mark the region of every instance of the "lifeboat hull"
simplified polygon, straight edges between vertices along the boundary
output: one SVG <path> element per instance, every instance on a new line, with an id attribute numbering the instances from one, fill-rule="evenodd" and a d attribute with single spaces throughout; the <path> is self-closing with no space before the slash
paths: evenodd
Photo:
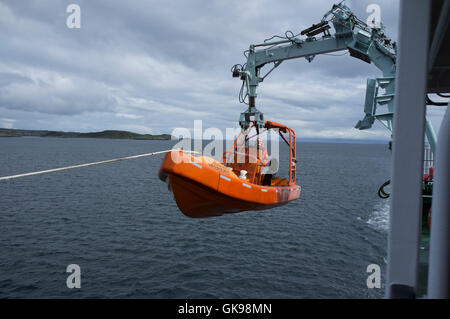
<path id="1" fill-rule="evenodd" d="M 159 178 L 168 183 L 174 195 L 177 205 L 181 212 L 187 216 L 195 218 L 210 217 L 252 210 L 262 210 L 284 205 L 299 198 L 302 189 L 297 185 L 275 186 L 265 186 L 253 184 L 239 178 L 236 174 L 220 163 L 209 157 L 197 156 L 180 151 L 173 151 L 165 155 L 159 173 Z"/>

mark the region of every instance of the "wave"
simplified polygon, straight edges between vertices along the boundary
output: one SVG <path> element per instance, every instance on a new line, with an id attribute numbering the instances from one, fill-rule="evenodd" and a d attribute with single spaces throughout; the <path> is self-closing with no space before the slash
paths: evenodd
<path id="1" fill-rule="evenodd" d="M 367 224 L 378 230 L 385 231 L 387 232 L 389 228 L 389 219 L 390 205 L 390 201 L 388 200 L 382 200 L 375 205 L 367 221 Z"/>

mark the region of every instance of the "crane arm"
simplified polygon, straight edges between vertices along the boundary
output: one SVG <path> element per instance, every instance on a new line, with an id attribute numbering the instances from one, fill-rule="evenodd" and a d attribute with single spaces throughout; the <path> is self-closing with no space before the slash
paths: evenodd
<path id="1" fill-rule="evenodd" d="M 351 56 L 375 65 L 382 73 L 382 77 L 367 80 L 366 95 L 364 109 L 365 117 L 354 126 L 360 130 L 371 128 L 376 118 L 391 131 L 394 111 L 394 104 L 396 57 L 396 44 L 385 35 L 382 27 L 370 27 L 355 16 L 349 8 L 341 3 L 333 5 L 332 9 L 326 13 L 321 21 L 304 30 L 297 35 L 287 32 L 284 37 L 278 36 L 282 40 L 274 41 L 267 41 L 257 44 L 252 44 L 246 52 L 247 62 L 243 65 L 235 65 L 232 69 L 233 77 L 239 78 L 243 81 L 241 92 L 240 101 L 248 104 L 248 109 L 240 115 L 239 124 L 245 130 L 254 123 L 257 128 L 262 128 L 264 124 L 263 113 L 256 108 L 257 89 L 260 83 L 277 67 L 284 61 L 304 57 L 310 63 L 316 55 L 348 50 Z M 264 75 L 260 75 L 262 67 L 273 62 L 273 67 Z M 435 135 L 429 122 L 427 122 L 427 136 L 431 138 Z M 386 105 L 388 109 L 383 112 L 379 112 L 379 105 Z M 333 25 L 335 32 L 330 34 L 331 24 Z M 436 142 L 429 138 L 431 146 Z M 301 39 L 299 35 L 307 37 Z"/>

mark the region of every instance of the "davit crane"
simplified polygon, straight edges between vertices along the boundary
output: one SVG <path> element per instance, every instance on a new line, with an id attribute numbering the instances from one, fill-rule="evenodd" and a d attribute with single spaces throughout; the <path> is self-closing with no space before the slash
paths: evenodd
<path id="1" fill-rule="evenodd" d="M 239 97 L 240 102 L 248 105 L 248 109 L 240 115 L 239 123 L 242 129 L 247 129 L 254 123 L 258 131 L 264 127 L 264 120 L 263 113 L 256 108 L 257 89 L 259 84 L 276 68 L 284 61 L 304 57 L 310 63 L 316 55 L 348 50 L 351 56 L 375 65 L 382 73 L 382 77 L 367 79 L 367 83 L 364 109 L 365 117 L 356 123 L 355 128 L 362 130 L 371 128 L 375 120 L 379 120 L 386 128 L 392 131 L 393 124 L 395 93 L 396 52 L 396 43 L 391 41 L 384 33 L 382 25 L 370 27 L 354 15 L 350 8 L 342 2 L 334 5 L 323 17 L 321 21 L 295 35 L 292 31 L 287 31 L 284 36 L 275 36 L 258 44 L 252 44 L 244 54 L 248 60 L 242 65 L 237 64 L 232 67 L 232 76 L 242 80 L 242 85 Z M 426 119 L 426 135 L 433 153 L 436 145 L 436 137 L 430 121 Z M 261 69 L 267 64 L 273 64 L 272 68 L 264 75 L 260 74 Z M 330 33 L 330 22 L 334 26 L 335 34 Z M 384 108 L 380 111 L 382 105 L 386 105 L 388 109 Z"/>

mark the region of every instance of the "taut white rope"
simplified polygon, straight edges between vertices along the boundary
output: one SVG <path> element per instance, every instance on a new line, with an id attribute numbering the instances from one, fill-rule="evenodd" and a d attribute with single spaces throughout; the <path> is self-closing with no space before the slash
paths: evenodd
<path id="1" fill-rule="evenodd" d="M 173 151 L 172 149 L 168 150 L 167 150 L 149 153 L 131 156 L 118 158 L 107 160 L 89 163 L 83 164 L 64 167 L 46 170 L 27 173 L 15 175 L 10 176 L 0 177 L 0 180 L 6 180 L 23 177 L 35 175 L 48 173 L 65 170 L 90 166 L 118 161 L 133 159 L 150 156 L 158 154 L 165 153 Z"/>

